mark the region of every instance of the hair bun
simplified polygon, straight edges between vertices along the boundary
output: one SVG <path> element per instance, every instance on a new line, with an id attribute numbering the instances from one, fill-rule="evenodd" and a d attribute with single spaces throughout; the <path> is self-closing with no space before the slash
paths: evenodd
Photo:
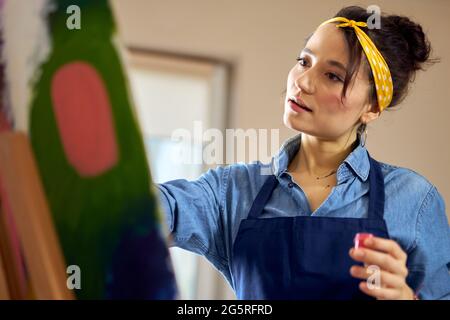
<path id="1" fill-rule="evenodd" d="M 421 69 L 421 64 L 426 62 L 429 60 L 431 49 L 431 45 L 423 31 L 422 26 L 412 21 L 407 17 L 403 16 L 393 15 L 387 17 L 397 29 L 401 33 L 402 37 L 407 41 L 409 55 L 413 63 L 412 69 L 416 70 Z"/>
<path id="2" fill-rule="evenodd" d="M 389 108 L 391 108 L 399 104 L 407 94 L 409 87 L 409 83 L 413 82 L 417 71 L 424 70 L 429 66 L 440 61 L 440 58 L 430 58 L 431 54 L 431 45 L 421 26 L 405 16 L 397 15 L 393 14 L 389 15 L 382 13 L 380 17 L 381 24 L 380 28 L 369 28 L 365 30 L 368 36 L 374 43 L 387 63 L 391 74 L 393 85 L 393 96 Z M 364 57 L 362 49 L 354 31 L 349 28 L 341 28 L 346 39 L 346 43 L 350 49 L 349 56 L 350 63 L 349 74 L 344 83 L 343 94 L 345 95 L 346 86 L 360 65 L 359 58 Z M 341 9 L 335 16 L 357 21 L 367 21 L 372 15 L 365 8 L 357 6 L 349 6 Z M 363 64 L 369 76 L 369 81 L 371 85 L 371 90 L 369 94 L 370 102 L 374 104 L 378 100 L 375 83 L 369 62 Z"/>

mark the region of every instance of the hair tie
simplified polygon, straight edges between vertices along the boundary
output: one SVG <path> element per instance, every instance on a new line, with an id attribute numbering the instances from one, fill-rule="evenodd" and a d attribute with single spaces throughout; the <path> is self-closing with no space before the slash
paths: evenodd
<path id="1" fill-rule="evenodd" d="M 375 83 L 376 90 L 379 109 L 380 112 L 387 108 L 392 101 L 393 93 L 393 84 L 391 74 L 388 66 L 385 60 L 375 45 L 365 32 L 359 27 L 367 27 L 367 23 L 363 22 L 359 22 L 342 17 L 335 17 L 322 23 L 319 27 L 325 24 L 333 22 L 343 22 L 335 26 L 338 27 L 349 27 L 353 28 L 361 45 L 370 65 Z"/>

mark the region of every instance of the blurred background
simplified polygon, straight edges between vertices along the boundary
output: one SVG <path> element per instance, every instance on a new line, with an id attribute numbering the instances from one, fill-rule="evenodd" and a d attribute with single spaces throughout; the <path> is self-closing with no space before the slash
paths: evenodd
<path id="1" fill-rule="evenodd" d="M 171 140 L 174 129 L 185 128 L 193 133 L 194 121 L 201 121 L 204 130 L 209 128 L 280 129 L 279 144 L 296 133 L 282 125 L 282 93 L 285 88 L 287 75 L 303 45 L 305 38 L 322 22 L 331 17 L 341 8 L 348 5 L 378 5 L 383 12 L 406 15 L 422 25 L 432 44 L 434 56 L 442 61 L 425 72 L 419 72 L 407 98 L 395 111 L 385 112 L 379 120 L 368 128 L 368 148 L 375 159 L 392 164 L 407 167 L 427 177 L 440 191 L 448 204 L 450 200 L 450 150 L 449 146 L 450 128 L 449 90 L 450 48 L 448 41 L 450 2 L 445 0 L 422 1 L 418 0 L 374 1 L 305 1 L 299 0 L 267 1 L 247 0 L 243 1 L 207 0 L 178 1 L 170 0 L 113 0 L 112 4 L 128 59 L 128 71 L 139 120 L 142 126 L 154 182 L 162 182 L 178 178 L 195 179 L 209 167 L 202 164 L 175 165 L 170 161 L 184 146 Z M 234 295 L 222 278 L 204 259 L 173 247 L 171 251 L 182 299 L 234 299 Z M 201 153 L 201 141 L 194 135 L 194 150 Z M 235 161 L 250 161 L 257 160 L 250 156 Z"/>

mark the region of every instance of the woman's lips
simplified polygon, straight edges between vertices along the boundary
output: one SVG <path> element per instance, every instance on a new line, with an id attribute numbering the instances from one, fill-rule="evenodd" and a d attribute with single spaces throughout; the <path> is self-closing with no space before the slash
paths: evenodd
<path id="1" fill-rule="evenodd" d="M 289 105 L 293 111 L 298 112 L 312 112 L 312 110 L 303 105 L 301 105 L 296 102 L 292 99 L 289 99 L 288 101 Z"/>

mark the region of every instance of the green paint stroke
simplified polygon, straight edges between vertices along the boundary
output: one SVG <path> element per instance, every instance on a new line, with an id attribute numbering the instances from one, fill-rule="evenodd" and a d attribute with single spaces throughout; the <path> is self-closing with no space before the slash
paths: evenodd
<path id="1" fill-rule="evenodd" d="M 132 229 L 135 233 L 143 235 L 160 226 L 161 216 L 157 207 L 156 197 L 151 191 L 151 178 L 148 166 L 142 137 L 132 110 L 127 83 L 118 55 L 112 43 L 115 27 L 111 11 L 106 0 L 57 0 L 57 9 L 49 15 L 49 21 L 52 45 L 52 52 L 47 62 L 42 65 L 40 77 L 36 82 L 31 105 L 30 122 L 30 132 L 31 140 L 46 193 L 63 249 L 67 265 L 78 265 L 81 269 L 81 279 L 82 289 L 76 291 L 78 298 L 87 299 L 105 298 L 105 288 L 112 256 L 123 232 Z M 115 167 L 97 177 L 87 178 L 80 177 L 66 159 L 55 119 L 50 92 L 52 76 L 62 65 L 74 61 L 84 61 L 92 65 L 101 76 L 109 95 L 119 151 L 119 162 Z M 67 7 L 74 4 L 81 8 L 81 30 L 69 30 L 66 26 L 66 21 L 69 16 L 66 12 Z"/>

